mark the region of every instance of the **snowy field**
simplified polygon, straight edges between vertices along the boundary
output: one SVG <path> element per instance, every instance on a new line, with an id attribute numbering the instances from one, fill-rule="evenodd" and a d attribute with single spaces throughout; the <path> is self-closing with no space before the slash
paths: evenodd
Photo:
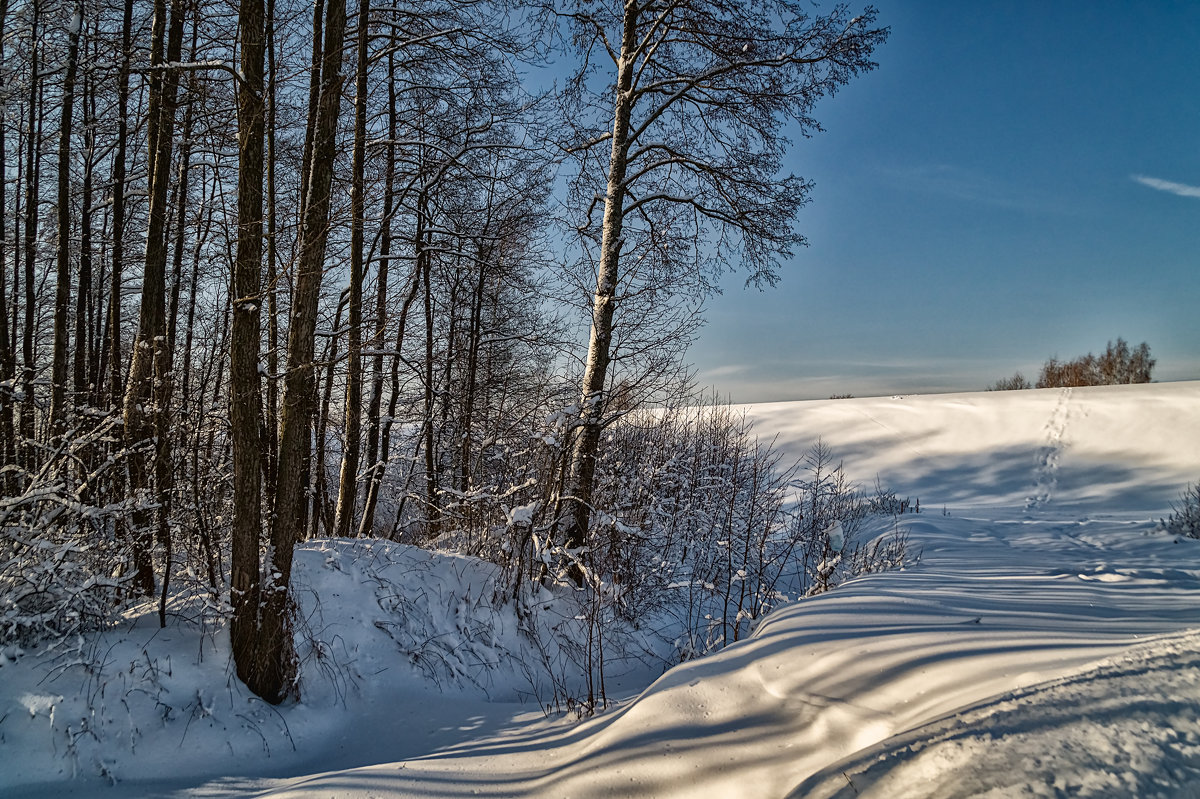
<path id="1" fill-rule="evenodd" d="M 593 720 L 579 722 L 540 711 L 547 689 L 533 660 L 554 655 L 529 650 L 518 619 L 489 603 L 493 572 L 473 561 L 376 542 L 311 541 L 298 555 L 296 581 L 303 611 L 304 703 L 273 709 L 249 695 L 232 676 L 225 631 L 201 616 L 160 631 L 151 613 L 118 629 L 48 652 L 4 652 L 0 658 L 0 796 L 510 797 L 515 796 L 841 797 L 1074 796 L 1200 797 L 1200 541 L 1178 540 L 1156 528 L 1187 484 L 1200 479 L 1200 382 L 1140 386 L 780 403 L 752 407 L 759 433 L 798 458 L 820 436 L 865 487 L 879 480 L 922 508 L 902 521 L 921 560 L 903 571 L 867 576 L 769 615 L 750 639 L 662 674 L 651 665 L 611 678 L 626 698 Z"/>

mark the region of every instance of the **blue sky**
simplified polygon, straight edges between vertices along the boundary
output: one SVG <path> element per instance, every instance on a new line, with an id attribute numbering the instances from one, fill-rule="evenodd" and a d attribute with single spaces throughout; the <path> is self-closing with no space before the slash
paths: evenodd
<path id="1" fill-rule="evenodd" d="M 780 286 L 759 293 L 732 275 L 707 310 L 708 325 L 690 354 L 701 381 L 740 401 L 978 390 L 1020 369 L 1032 380 L 1047 357 L 1099 352 L 1116 337 L 1152 346 L 1159 381 L 1200 378 L 1200 2 L 950 2 L 879 0 L 879 22 L 892 28 L 889 41 L 877 52 L 878 67 L 817 107 L 825 133 L 795 141 L 788 169 L 817 183 L 797 225 L 811 244 L 783 266 Z"/>

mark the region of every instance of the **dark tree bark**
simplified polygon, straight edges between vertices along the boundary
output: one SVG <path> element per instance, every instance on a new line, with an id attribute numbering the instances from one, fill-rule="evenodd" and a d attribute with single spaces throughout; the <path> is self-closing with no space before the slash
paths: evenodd
<path id="1" fill-rule="evenodd" d="M 333 534 L 339 537 L 349 537 L 356 506 L 361 439 L 362 372 L 361 361 L 362 337 L 362 286 L 364 269 L 365 166 L 369 21 L 369 0 L 360 0 L 358 15 L 357 60 L 354 133 L 351 186 L 351 248 L 348 308 L 347 372 L 344 414 L 344 444 L 340 472 L 339 493 Z"/>
<path id="2" fill-rule="evenodd" d="M 165 42 L 167 9 L 165 0 L 156 0 L 151 45 L 150 116 L 148 169 L 150 176 L 150 206 L 138 332 L 133 346 L 123 408 L 125 444 L 129 449 L 129 490 L 135 493 L 153 493 L 156 506 L 153 513 L 141 508 L 133 514 L 133 535 L 137 590 L 151 595 L 154 590 L 153 566 L 150 551 L 154 534 L 165 547 L 170 503 L 169 486 L 162 481 L 169 476 L 169 402 L 171 394 L 171 354 L 167 348 L 165 295 L 168 248 L 168 202 L 179 70 L 165 66 L 181 60 L 184 9 L 182 0 L 172 0 L 169 36 Z"/>
<path id="3" fill-rule="evenodd" d="M 260 662 L 270 669 L 263 674 L 261 697 L 278 703 L 295 689 L 295 657 L 290 625 L 291 603 L 288 587 L 291 573 L 294 547 L 303 534 L 303 507 L 305 503 L 305 462 L 309 454 L 313 403 L 313 355 L 317 305 L 323 274 L 331 186 L 342 84 L 341 61 L 346 22 L 345 0 L 329 0 L 325 22 L 325 42 L 322 54 L 321 84 L 314 128 L 312 157 L 300 237 L 300 249 L 288 336 L 287 369 L 280 419 L 279 469 L 271 537 L 272 565 L 276 589 L 265 593 L 259 639 Z"/>
<path id="4" fill-rule="evenodd" d="M 30 72 L 24 170 L 25 174 L 24 265 L 24 297 L 22 342 L 21 409 L 19 431 L 22 465 L 27 474 L 34 474 L 38 465 L 38 450 L 35 445 L 35 413 L 34 378 L 36 369 L 34 341 L 36 321 L 36 298 L 34 284 L 38 222 L 38 142 L 40 138 L 39 104 L 40 88 L 40 50 L 39 46 L 40 10 L 39 0 L 32 0 L 30 8 Z"/>
<path id="5" fill-rule="evenodd" d="M 232 277 L 231 302 L 234 310 L 230 348 L 230 395 L 234 477 L 234 518 L 232 535 L 231 600 L 235 612 L 231 625 L 231 644 L 238 677 L 255 693 L 277 703 L 282 697 L 280 669 L 259 646 L 262 597 L 260 558 L 262 529 L 261 510 L 261 458 L 260 437 L 262 396 L 259 370 L 263 208 L 264 117 L 263 76 L 265 18 L 263 0 L 241 0 L 239 10 L 240 65 L 243 78 L 238 85 L 239 157 L 237 253 Z"/>
<path id="6" fill-rule="evenodd" d="M 92 227 L 92 208 L 95 137 L 92 125 L 94 99 L 89 78 L 85 74 L 82 93 L 84 174 L 81 188 L 79 265 L 74 334 L 73 390 L 75 404 L 92 403 L 94 384 L 96 379 L 95 344 L 92 315 L 93 298 Z"/>
<path id="7" fill-rule="evenodd" d="M 70 330 L 71 285 L 70 246 L 71 233 L 70 184 L 71 142 L 80 32 L 82 25 L 82 4 L 77 4 L 68 27 L 68 47 L 62 91 L 58 155 L 57 204 L 56 281 L 49 427 L 51 436 L 56 438 L 64 432 L 67 414 L 67 390 Z M 76 352 L 76 359 L 85 357 L 84 353 Z"/>
<path id="8" fill-rule="evenodd" d="M 435 388 L 434 381 L 434 311 L 431 279 L 432 265 L 432 255 L 428 240 L 428 195 L 423 189 L 418 199 L 416 227 L 416 255 L 423 288 L 423 304 L 425 328 L 425 353 L 423 374 L 424 392 L 424 420 L 423 435 L 424 441 L 426 538 L 433 541 L 440 533 L 440 516 L 437 465 L 436 434 L 434 415 Z"/>
<path id="9" fill-rule="evenodd" d="M 174 467 L 172 457 L 173 434 L 170 411 L 175 380 L 174 363 L 179 298 L 182 280 L 182 273 L 194 108 L 193 94 L 190 90 L 194 75 L 189 80 L 188 102 L 185 111 L 179 160 L 175 210 L 177 222 L 172 259 L 170 297 L 165 316 L 165 343 L 155 348 L 155 408 L 154 421 L 156 436 L 155 480 L 158 494 L 157 537 L 163 549 L 164 568 L 159 598 L 160 625 L 166 627 L 166 612 L 174 553 L 174 538 L 171 533 L 169 517 L 173 503 L 174 483 Z M 182 16 L 178 21 L 172 20 L 172 40 L 177 35 L 182 48 L 183 21 Z M 197 41 L 197 23 L 193 20 L 190 60 L 195 61 Z M 170 230 L 164 230 L 164 260 Z"/>
<path id="10" fill-rule="evenodd" d="M 124 240 L 126 209 L 125 203 L 127 146 L 129 135 L 129 83 L 132 55 L 131 33 L 132 29 L 133 0 L 125 0 L 121 36 L 121 61 L 118 74 L 117 127 L 116 151 L 113 158 L 112 177 L 112 211 L 111 290 L 108 315 L 109 363 L 110 368 L 109 385 L 111 408 L 115 409 L 123 407 L 125 385 L 122 376 L 122 344 L 121 340 Z"/>
<path id="11" fill-rule="evenodd" d="M 396 90 L 394 48 L 388 48 L 388 141 L 386 148 L 386 158 L 382 226 L 380 237 L 380 252 L 377 271 L 377 287 L 375 311 L 375 333 L 371 343 L 376 352 L 372 360 L 372 385 L 367 414 L 367 437 L 366 458 L 369 465 L 367 472 L 367 488 L 358 532 L 359 536 L 370 535 L 374 527 L 374 514 L 387 457 L 386 449 L 381 451 L 381 424 L 380 419 L 384 381 L 383 366 L 384 358 L 383 351 L 387 315 L 388 283 L 390 272 L 392 237 L 392 219 L 395 201 L 395 143 L 397 129 Z M 394 358 L 400 359 L 398 350 Z"/>
<path id="12" fill-rule="evenodd" d="M 8 301 L 7 259 L 12 251 L 14 280 L 17 276 L 17 262 L 15 250 L 7 239 L 7 230 L 5 221 L 7 180 L 0 180 L 0 472 L 0 494 L 9 495 L 14 491 L 13 476 L 4 468 L 16 464 L 16 434 L 14 404 L 14 393 L 10 387 L 14 385 L 16 360 L 15 341 L 10 335 Z M 0 63 L 5 63 L 5 50 L 4 45 L 8 12 L 8 0 L 0 0 Z M 0 175 L 7 175 L 7 136 L 0 134 Z M 7 119 L 7 104 L 0 103 L 0 133 L 5 130 Z"/>
<path id="13" fill-rule="evenodd" d="M 275 62 L 274 0 L 266 0 L 266 56 L 267 60 L 266 113 L 266 200 L 267 252 L 266 256 L 267 348 L 266 414 L 262 441 L 265 478 L 264 492 L 269 502 L 273 500 L 276 483 L 278 451 L 278 379 L 279 359 L 278 280 L 276 164 L 277 160 L 275 134 L 276 122 L 276 89 L 278 68 Z"/>
<path id="14" fill-rule="evenodd" d="M 482 309 L 491 248 L 479 246 L 476 253 L 476 280 L 472 292 L 471 312 L 468 339 L 467 366 L 463 391 L 463 405 L 461 423 L 460 470 L 461 490 L 469 492 L 471 485 L 472 438 L 480 348 L 482 336 Z"/>
<path id="15" fill-rule="evenodd" d="M 324 365 L 324 379 L 315 373 L 318 385 L 314 385 L 314 397 L 319 390 L 321 398 L 313 423 L 315 444 L 315 452 L 310 461 L 314 467 L 312 478 L 311 514 L 307 528 L 309 538 L 316 537 L 323 528 L 327 535 L 333 535 L 335 506 L 329 501 L 328 476 L 326 459 L 328 427 L 333 396 L 335 368 L 340 356 L 340 336 L 335 334 L 327 337 L 321 361 Z M 344 289 L 340 294 L 333 320 L 332 331 L 341 331 L 343 316 L 350 292 Z"/>
<path id="16" fill-rule="evenodd" d="M 373 529 L 375 511 L 383 478 L 386 472 L 391 444 L 391 433 L 397 411 L 400 392 L 400 370 L 408 316 L 422 285 L 422 272 L 419 262 L 415 262 L 413 271 L 409 284 L 409 289 L 398 316 L 395 352 L 392 360 L 389 378 L 390 391 L 387 414 L 381 426 L 380 437 L 380 458 L 371 482 L 368 487 L 368 494 L 365 502 L 362 528 L 365 532 Z M 393 528 L 398 527 L 405 497 L 401 497 L 401 505 L 393 522 Z"/>

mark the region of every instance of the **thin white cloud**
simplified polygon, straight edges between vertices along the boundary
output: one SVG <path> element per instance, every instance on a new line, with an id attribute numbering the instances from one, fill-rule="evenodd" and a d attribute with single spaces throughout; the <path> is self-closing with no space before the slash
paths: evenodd
<path id="1" fill-rule="evenodd" d="M 1150 188 L 1171 193 L 1179 196 L 1186 197 L 1200 198 L 1200 187 L 1160 179 L 1143 175 L 1132 175 L 1131 179 Z"/>
<path id="2" fill-rule="evenodd" d="M 744 373 L 752 366 L 748 364 L 728 364 L 704 370 L 701 375 L 706 378 L 721 378 L 733 376 Z"/>

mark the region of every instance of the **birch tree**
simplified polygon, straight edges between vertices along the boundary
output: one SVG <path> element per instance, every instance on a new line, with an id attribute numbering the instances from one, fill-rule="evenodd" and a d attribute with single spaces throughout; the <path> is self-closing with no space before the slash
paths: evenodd
<path id="1" fill-rule="evenodd" d="M 615 336 L 624 322 L 618 310 L 625 300 L 643 291 L 677 292 L 683 286 L 699 295 L 712 291 L 713 279 L 728 265 L 745 268 L 750 284 L 774 284 L 779 262 L 805 241 L 792 227 L 798 211 L 807 202 L 812 183 L 780 171 L 788 143 L 785 126 L 790 123 L 805 137 L 821 128 L 812 113 L 817 102 L 874 65 L 870 54 L 888 35 L 876 26 L 872 7 L 857 16 L 841 5 L 820 16 L 799 0 L 578 0 L 559 12 L 569 21 L 581 65 L 564 94 L 565 119 L 575 127 L 566 148 L 579 168 L 570 196 L 581 217 L 577 225 L 584 256 L 595 264 L 595 286 L 589 303 L 591 323 L 574 440 L 558 512 L 559 536 L 569 549 L 580 550 L 586 543 L 597 453 L 608 413 L 607 395 Z"/>

